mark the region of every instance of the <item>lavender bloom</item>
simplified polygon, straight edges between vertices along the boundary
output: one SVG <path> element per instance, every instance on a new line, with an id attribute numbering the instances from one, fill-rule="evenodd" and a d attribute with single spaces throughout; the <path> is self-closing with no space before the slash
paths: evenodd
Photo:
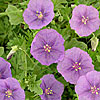
<path id="1" fill-rule="evenodd" d="M 39 29 L 43 27 L 44 26 L 48 25 L 52 20 L 54 16 L 54 12 L 53 9 L 54 7 L 52 2 L 50 1 L 52 0 L 30 0 L 28 6 L 28 8 L 24 11 L 23 18 L 24 16 L 24 21 L 28 24 L 30 29 Z"/>
<path id="2" fill-rule="evenodd" d="M 61 96 L 64 90 L 64 85 L 55 79 L 53 74 L 50 74 L 46 75 L 41 78 L 42 82 L 40 86 L 43 90 L 43 94 L 41 95 L 40 96 L 42 100 L 61 100 Z"/>
<path id="3" fill-rule="evenodd" d="M 79 96 L 79 100 L 100 100 L 100 72 L 94 71 L 90 71 L 92 72 L 89 72 L 85 75 L 81 76 L 77 82 L 77 86 L 76 84 L 75 89 L 76 92 Z"/>
<path id="4" fill-rule="evenodd" d="M 62 37 L 56 30 L 52 29 L 45 29 L 40 31 L 39 31 L 33 40 L 32 44 L 31 45 L 31 49 L 30 51 L 33 57 L 39 61 L 42 65 L 50 65 L 50 64 L 58 62 L 58 61 L 63 59 L 64 55 L 64 44 L 63 46 L 64 42 L 64 39 Z"/>
<path id="5" fill-rule="evenodd" d="M 23 89 L 21 88 L 19 83 L 16 79 L 12 78 L 6 78 L 8 79 L 0 80 L 0 100 L 25 100 L 25 94 Z"/>
<path id="6" fill-rule="evenodd" d="M 74 47 L 70 49 L 69 49 L 65 52 L 65 56 L 63 60 L 64 61 L 59 62 L 57 68 L 58 72 L 62 74 L 61 75 L 65 78 L 64 79 L 72 84 L 76 84 L 78 79 L 79 79 L 79 77 L 85 74 L 90 71 L 94 70 L 94 67 L 92 63 L 92 59 L 90 57 L 87 53 L 87 52 L 84 51 L 78 48 Z"/>
<path id="7" fill-rule="evenodd" d="M 9 77 L 12 77 L 11 71 L 10 66 L 11 68 L 11 64 L 3 59 L 4 58 L 0 57 L 0 79 L 5 79 Z"/>
<path id="8" fill-rule="evenodd" d="M 93 32 L 94 32 L 99 29 L 100 21 L 99 16 L 99 12 L 94 7 L 90 6 L 88 6 L 80 4 L 81 5 L 79 5 L 76 7 L 74 9 L 72 13 L 72 17 L 70 21 L 69 21 L 71 28 L 75 30 L 78 34 L 78 35 L 83 36 L 88 36 Z"/>

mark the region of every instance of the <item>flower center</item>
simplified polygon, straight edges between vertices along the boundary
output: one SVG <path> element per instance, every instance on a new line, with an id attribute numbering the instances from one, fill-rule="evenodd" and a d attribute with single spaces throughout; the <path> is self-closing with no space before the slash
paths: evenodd
<path id="1" fill-rule="evenodd" d="M 98 92 L 100 89 L 95 86 L 93 87 L 91 87 L 91 90 L 92 94 L 95 94 L 93 93 L 98 94 Z"/>
<path id="2" fill-rule="evenodd" d="M 9 89 L 5 92 L 7 97 L 10 98 L 11 95 L 12 97 L 12 90 Z"/>
<path id="3" fill-rule="evenodd" d="M 53 91 L 49 88 L 47 89 L 45 89 L 45 93 L 48 95 L 53 94 Z"/>
<path id="4" fill-rule="evenodd" d="M 44 50 L 48 52 L 50 52 L 51 47 L 47 44 L 44 46 Z"/>
<path id="5" fill-rule="evenodd" d="M 72 66 L 75 70 L 76 71 L 81 70 L 81 66 L 80 68 L 81 63 L 75 62 L 76 63 Z"/>
<path id="6" fill-rule="evenodd" d="M 88 20 L 88 16 L 86 19 L 83 15 L 82 18 L 82 23 L 87 24 Z"/>
<path id="7" fill-rule="evenodd" d="M 42 19 L 43 17 L 43 16 L 42 12 L 40 12 L 36 11 L 37 14 L 35 15 L 39 18 L 37 19 Z"/>

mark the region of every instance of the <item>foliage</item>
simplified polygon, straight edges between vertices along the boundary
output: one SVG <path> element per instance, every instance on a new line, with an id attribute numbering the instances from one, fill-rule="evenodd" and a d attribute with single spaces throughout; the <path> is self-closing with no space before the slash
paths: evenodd
<path id="1" fill-rule="evenodd" d="M 41 88 L 40 87 L 41 81 L 40 79 L 43 75 L 48 74 L 54 74 L 55 78 L 59 81 L 64 84 L 65 90 L 62 97 L 62 100 L 78 100 L 78 96 L 76 94 L 74 90 L 74 85 L 72 85 L 65 81 L 63 77 L 59 74 L 56 68 L 57 64 L 53 64 L 49 66 L 45 66 L 41 65 L 38 61 L 33 58 L 30 53 L 30 47 L 33 39 L 39 30 L 31 30 L 29 29 L 27 23 L 26 25 L 23 19 L 23 13 L 26 8 L 29 1 L 30 0 L 0 0 L 0 56 L 1 56 L 6 59 L 6 58 L 9 53 L 11 49 L 11 47 L 16 45 L 18 46 L 18 50 L 16 52 L 9 61 L 10 62 L 12 66 L 11 68 L 13 77 L 17 79 L 20 82 L 21 86 L 25 91 L 26 96 L 26 100 L 41 100 L 39 96 L 43 92 Z M 96 70 L 99 71 L 100 71 L 100 42 L 98 45 L 96 51 L 92 51 L 91 47 L 91 43 L 90 40 L 93 36 L 91 35 L 87 37 L 80 37 L 70 28 L 69 21 L 72 15 L 72 11 L 74 7 L 80 4 L 92 5 L 93 6 L 98 9 L 99 13 L 100 11 L 100 0 L 52 0 L 52 1 L 54 4 L 54 8 L 55 16 L 53 20 L 50 24 L 42 28 L 52 28 L 58 31 L 63 37 L 65 41 L 64 46 L 65 46 L 65 50 L 69 49 L 75 46 L 76 47 L 78 47 L 83 50 L 88 52 L 92 59 Z M 94 31 L 94 35 L 100 39 L 100 29 L 95 32 Z"/>

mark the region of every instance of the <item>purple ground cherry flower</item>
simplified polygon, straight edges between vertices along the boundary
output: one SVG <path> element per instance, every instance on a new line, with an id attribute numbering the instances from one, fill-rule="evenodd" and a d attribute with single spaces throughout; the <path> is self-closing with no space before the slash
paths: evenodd
<path id="1" fill-rule="evenodd" d="M 29 26 L 30 29 L 39 29 L 49 24 L 52 20 L 54 16 L 54 10 L 53 12 L 54 7 L 52 1 L 50 0 L 30 0 L 28 6 L 28 7 L 24 12 L 23 14 L 24 20 Z"/>
<path id="2" fill-rule="evenodd" d="M 5 80 L 0 80 L 0 100 L 25 100 L 25 95 L 24 91 L 20 86 L 19 82 L 15 79 L 10 77 L 11 78 L 3 79 Z"/>
<path id="3" fill-rule="evenodd" d="M 64 56 L 64 39 L 62 37 L 56 30 L 52 29 L 45 29 L 40 31 L 39 31 L 33 40 L 32 44 L 31 45 L 31 51 L 30 51 L 33 57 L 39 61 L 42 65 L 49 65 L 53 63 L 55 63 L 62 60 Z"/>
<path id="4" fill-rule="evenodd" d="M 53 74 L 50 74 L 46 75 L 41 78 L 42 82 L 40 86 L 43 90 L 43 94 L 41 95 L 40 96 L 42 100 L 61 100 L 61 96 L 64 90 L 64 85 L 55 79 Z"/>
<path id="5" fill-rule="evenodd" d="M 87 52 L 84 51 L 79 48 L 75 47 L 74 47 L 70 49 L 69 48 L 66 52 L 65 50 L 65 56 L 63 60 L 59 62 L 58 63 L 57 69 L 60 74 L 61 72 L 61 74 L 67 82 L 70 82 L 72 84 L 76 84 L 78 79 L 79 79 L 79 77 L 85 74 L 90 71 L 94 70 L 94 67 L 92 63 L 92 59 L 90 57 Z"/>
<path id="6" fill-rule="evenodd" d="M 85 75 L 81 76 L 77 82 L 77 85 L 75 86 L 75 90 L 79 97 L 79 100 L 100 100 L 100 72 L 94 71 L 90 71 L 92 72 L 89 72 Z"/>
<path id="7" fill-rule="evenodd" d="M 12 77 L 11 71 L 10 66 L 11 68 L 11 64 L 3 59 L 4 58 L 0 57 L 0 79 L 5 79 L 9 77 Z"/>
<path id="8" fill-rule="evenodd" d="M 72 17 L 70 21 L 69 21 L 71 28 L 75 30 L 79 36 L 88 36 L 93 32 L 94 32 L 99 29 L 100 24 L 99 13 L 96 8 L 92 7 L 93 6 L 88 6 L 80 4 L 81 5 L 76 6 L 73 11 L 72 13 Z"/>

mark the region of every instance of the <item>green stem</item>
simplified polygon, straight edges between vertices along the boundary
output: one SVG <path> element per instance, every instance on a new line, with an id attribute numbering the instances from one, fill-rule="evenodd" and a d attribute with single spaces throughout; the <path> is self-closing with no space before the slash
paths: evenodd
<path id="1" fill-rule="evenodd" d="M 67 16 L 66 16 L 69 22 L 70 19 L 67 13 Z"/>
<path id="2" fill-rule="evenodd" d="M 0 13 L 0 17 L 5 16 L 8 14 L 5 12 L 2 13 Z"/>
<path id="3" fill-rule="evenodd" d="M 27 72 L 27 59 L 25 54 L 25 80 L 26 82 Z"/>
<path id="4" fill-rule="evenodd" d="M 22 51 L 23 51 L 27 56 L 33 64 L 34 66 L 35 64 L 28 54 L 26 52 L 26 51 L 21 48 L 18 49 Z"/>

